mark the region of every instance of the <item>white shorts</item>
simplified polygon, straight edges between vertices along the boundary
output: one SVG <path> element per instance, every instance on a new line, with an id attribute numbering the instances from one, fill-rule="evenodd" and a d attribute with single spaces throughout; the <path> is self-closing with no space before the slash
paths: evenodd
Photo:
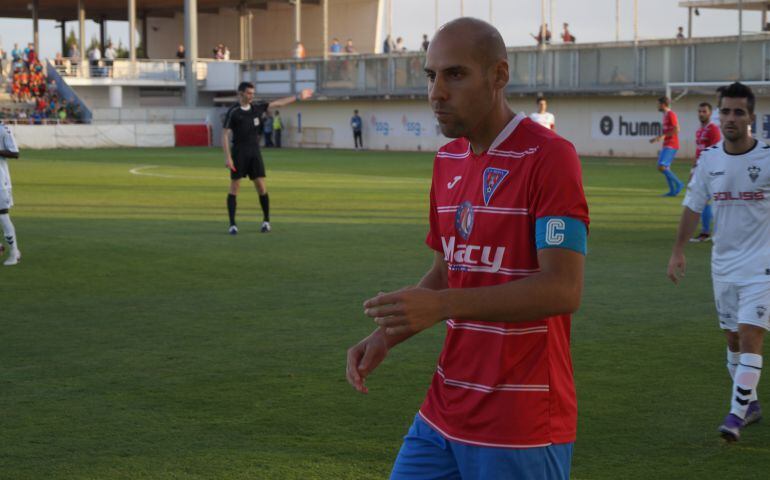
<path id="1" fill-rule="evenodd" d="M 766 282 L 741 285 L 737 284 L 720 282 L 715 280 L 713 284 L 715 301 L 721 329 L 738 332 L 738 324 L 748 324 L 770 330 L 770 283 Z"/>
<path id="2" fill-rule="evenodd" d="M 10 209 L 13 205 L 12 189 L 6 189 L 0 188 L 0 210 Z"/>

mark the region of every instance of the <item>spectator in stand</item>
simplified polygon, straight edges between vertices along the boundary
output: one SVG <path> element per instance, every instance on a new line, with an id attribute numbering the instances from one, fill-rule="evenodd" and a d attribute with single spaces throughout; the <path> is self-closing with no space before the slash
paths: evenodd
<path id="1" fill-rule="evenodd" d="M 179 44 L 176 52 L 176 56 L 179 60 L 180 72 L 180 79 L 184 79 L 185 61 L 186 52 L 183 44 Z"/>
<path id="2" fill-rule="evenodd" d="M 21 49 L 20 50 L 17 43 L 15 43 L 13 48 L 11 52 L 11 57 L 13 62 L 16 62 L 22 59 L 22 55 L 23 53 Z"/>
<path id="3" fill-rule="evenodd" d="M 387 36 L 383 43 L 383 52 L 384 54 L 388 54 L 392 52 L 395 48 L 393 41 L 390 35 L 387 35 Z"/>
<path id="4" fill-rule="evenodd" d="M 62 52 L 56 52 L 54 60 L 54 64 L 57 68 L 57 70 L 59 69 L 63 69 L 64 67 L 64 59 L 61 53 Z"/>
<path id="5" fill-rule="evenodd" d="M 7 65 L 8 57 L 7 53 L 4 49 L 0 49 L 0 84 L 6 83 L 5 82 L 5 70 Z"/>
<path id="6" fill-rule="evenodd" d="M 217 60 L 224 60 L 224 44 L 220 44 L 215 47 L 213 51 L 214 53 L 214 58 Z"/>
<path id="7" fill-rule="evenodd" d="M 570 43 L 574 44 L 576 41 L 576 37 L 569 32 L 569 27 L 568 23 L 563 23 L 563 31 L 561 35 L 561 36 L 563 42 L 568 44 Z"/>
<path id="8" fill-rule="evenodd" d="M 427 50 L 429 46 L 429 39 L 427 34 L 423 34 L 423 40 L 421 46 L 421 48 L 423 52 L 427 52 Z"/>
<path id="9" fill-rule="evenodd" d="M 306 57 L 306 53 L 305 48 L 301 42 L 296 42 L 294 50 L 293 55 L 295 59 L 303 59 Z"/>
<path id="10" fill-rule="evenodd" d="M 107 68 L 107 72 L 108 76 L 112 77 L 112 73 L 114 61 L 117 55 L 117 53 L 112 43 L 109 43 L 104 53 L 105 63 L 105 67 Z"/>
<path id="11" fill-rule="evenodd" d="M 282 148 L 282 136 L 283 124 L 278 110 L 276 110 L 272 121 L 273 125 L 272 124 L 274 139 L 274 144 L 276 148 Z"/>
<path id="12" fill-rule="evenodd" d="M 29 43 L 29 44 L 26 50 L 25 49 L 26 59 L 28 67 L 37 63 L 38 63 L 37 53 L 36 52 L 33 43 Z"/>
<path id="13" fill-rule="evenodd" d="M 30 50 L 30 45 L 32 44 L 28 44 L 27 47 L 24 48 L 22 52 L 22 61 L 28 64 L 29 62 L 28 57 Z"/>
<path id="14" fill-rule="evenodd" d="M 338 54 L 342 52 L 342 47 L 340 43 L 339 42 L 338 38 L 334 37 L 332 43 L 330 47 L 330 53 L 334 54 Z"/>
<path id="15" fill-rule="evenodd" d="M 538 31 L 538 35 L 530 34 L 536 41 L 538 45 L 551 44 L 551 32 L 548 28 L 548 24 L 542 24 Z"/>
<path id="16" fill-rule="evenodd" d="M 100 47 L 96 44 L 88 53 L 89 62 L 91 70 L 92 76 L 101 76 L 98 70 L 99 64 L 102 57 Z"/>
<path id="17" fill-rule="evenodd" d="M 352 38 L 348 38 L 348 39 L 344 48 L 344 52 L 348 54 L 356 54 L 357 52 L 353 44 Z"/>
<path id="18" fill-rule="evenodd" d="M 228 61 L 229 61 L 231 57 L 231 53 L 228 47 L 225 44 L 223 52 L 223 60 Z"/>
<path id="19" fill-rule="evenodd" d="M 682 26 L 680 26 L 679 25 L 678 30 L 676 37 L 679 40 L 685 39 L 684 31 Z"/>
<path id="20" fill-rule="evenodd" d="M 405 52 L 406 50 L 402 37 L 398 37 L 395 46 L 394 51 L 398 53 Z"/>
<path id="21" fill-rule="evenodd" d="M 72 70 L 71 73 L 76 75 L 77 68 L 80 63 L 80 53 L 79 49 L 76 45 L 72 45 L 69 51 L 68 57 L 69 57 Z"/>

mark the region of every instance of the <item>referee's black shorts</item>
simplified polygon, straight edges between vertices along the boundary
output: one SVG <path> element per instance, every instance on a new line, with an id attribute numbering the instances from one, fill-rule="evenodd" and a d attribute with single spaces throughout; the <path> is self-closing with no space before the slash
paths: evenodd
<path id="1" fill-rule="evenodd" d="M 231 171 L 231 180 L 240 179 L 248 176 L 251 180 L 258 178 L 262 178 L 266 176 L 264 163 L 258 146 L 241 146 L 235 145 L 232 150 L 232 155 L 235 171 Z"/>

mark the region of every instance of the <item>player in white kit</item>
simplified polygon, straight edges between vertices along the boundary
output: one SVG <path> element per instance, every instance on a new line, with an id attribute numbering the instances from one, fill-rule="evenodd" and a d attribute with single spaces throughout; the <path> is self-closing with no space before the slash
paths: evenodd
<path id="1" fill-rule="evenodd" d="M 530 119 L 544 127 L 549 129 L 555 131 L 555 118 L 553 114 L 547 111 L 547 100 L 543 97 L 537 97 L 538 112 L 530 114 Z"/>
<path id="2" fill-rule="evenodd" d="M 0 225 L 2 228 L 5 241 L 8 245 L 9 253 L 3 264 L 6 266 L 16 265 L 20 260 L 21 256 L 16 238 L 15 229 L 13 224 L 10 219 L 9 210 L 13 205 L 12 188 L 10 175 L 7 162 L 8 158 L 19 158 L 19 151 L 14 138 L 8 126 L 0 122 Z M 4 244 L 0 240 L 0 258 L 5 250 Z"/>
<path id="3" fill-rule="evenodd" d="M 685 272 L 684 248 L 697 226 L 700 213 L 711 198 L 716 222 L 719 226 L 713 237 L 712 276 L 715 301 L 720 327 L 725 331 L 727 340 L 727 367 L 733 381 L 730 412 L 718 430 L 726 441 L 738 441 L 742 428 L 761 419 L 761 409 L 756 392 L 763 363 L 762 350 L 765 331 L 770 327 L 770 223 L 770 146 L 751 137 L 748 127 L 754 119 L 755 98 L 750 88 L 740 83 L 733 83 L 721 91 L 719 105 L 723 141 L 703 151 L 695 168 L 683 204 L 684 210 L 666 274 L 676 284 Z"/>

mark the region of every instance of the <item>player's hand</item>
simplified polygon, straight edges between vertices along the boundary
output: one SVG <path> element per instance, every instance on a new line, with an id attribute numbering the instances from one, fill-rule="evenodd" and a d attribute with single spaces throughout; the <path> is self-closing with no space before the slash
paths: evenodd
<path id="1" fill-rule="evenodd" d="M 379 295 L 366 301 L 364 305 L 366 315 L 374 319 L 379 326 L 385 329 L 385 333 L 393 336 L 418 333 L 445 319 L 444 306 L 437 291 L 423 288 L 407 288 L 399 291 Z"/>
<path id="2" fill-rule="evenodd" d="M 348 350 L 347 355 L 346 377 L 351 386 L 361 393 L 368 394 L 368 389 L 365 384 L 366 377 L 384 360 L 387 355 L 388 351 L 387 341 L 381 329 L 378 329 L 369 336 Z"/>
<path id="3" fill-rule="evenodd" d="M 234 164 L 231 158 L 229 156 L 225 161 L 225 167 L 229 169 L 234 172 L 235 170 Z"/>
<path id="4" fill-rule="evenodd" d="M 656 143 L 658 140 L 657 136 L 652 138 L 648 141 L 652 144 L 652 143 Z"/>
<path id="5" fill-rule="evenodd" d="M 685 276 L 686 264 L 686 260 L 684 254 L 680 252 L 673 252 L 669 260 L 667 271 L 667 276 L 674 284 L 678 284 L 681 279 Z"/>
<path id="6" fill-rule="evenodd" d="M 302 100 L 306 100 L 312 97 L 314 93 L 312 89 L 307 88 L 302 90 L 299 95 L 299 99 Z"/>

